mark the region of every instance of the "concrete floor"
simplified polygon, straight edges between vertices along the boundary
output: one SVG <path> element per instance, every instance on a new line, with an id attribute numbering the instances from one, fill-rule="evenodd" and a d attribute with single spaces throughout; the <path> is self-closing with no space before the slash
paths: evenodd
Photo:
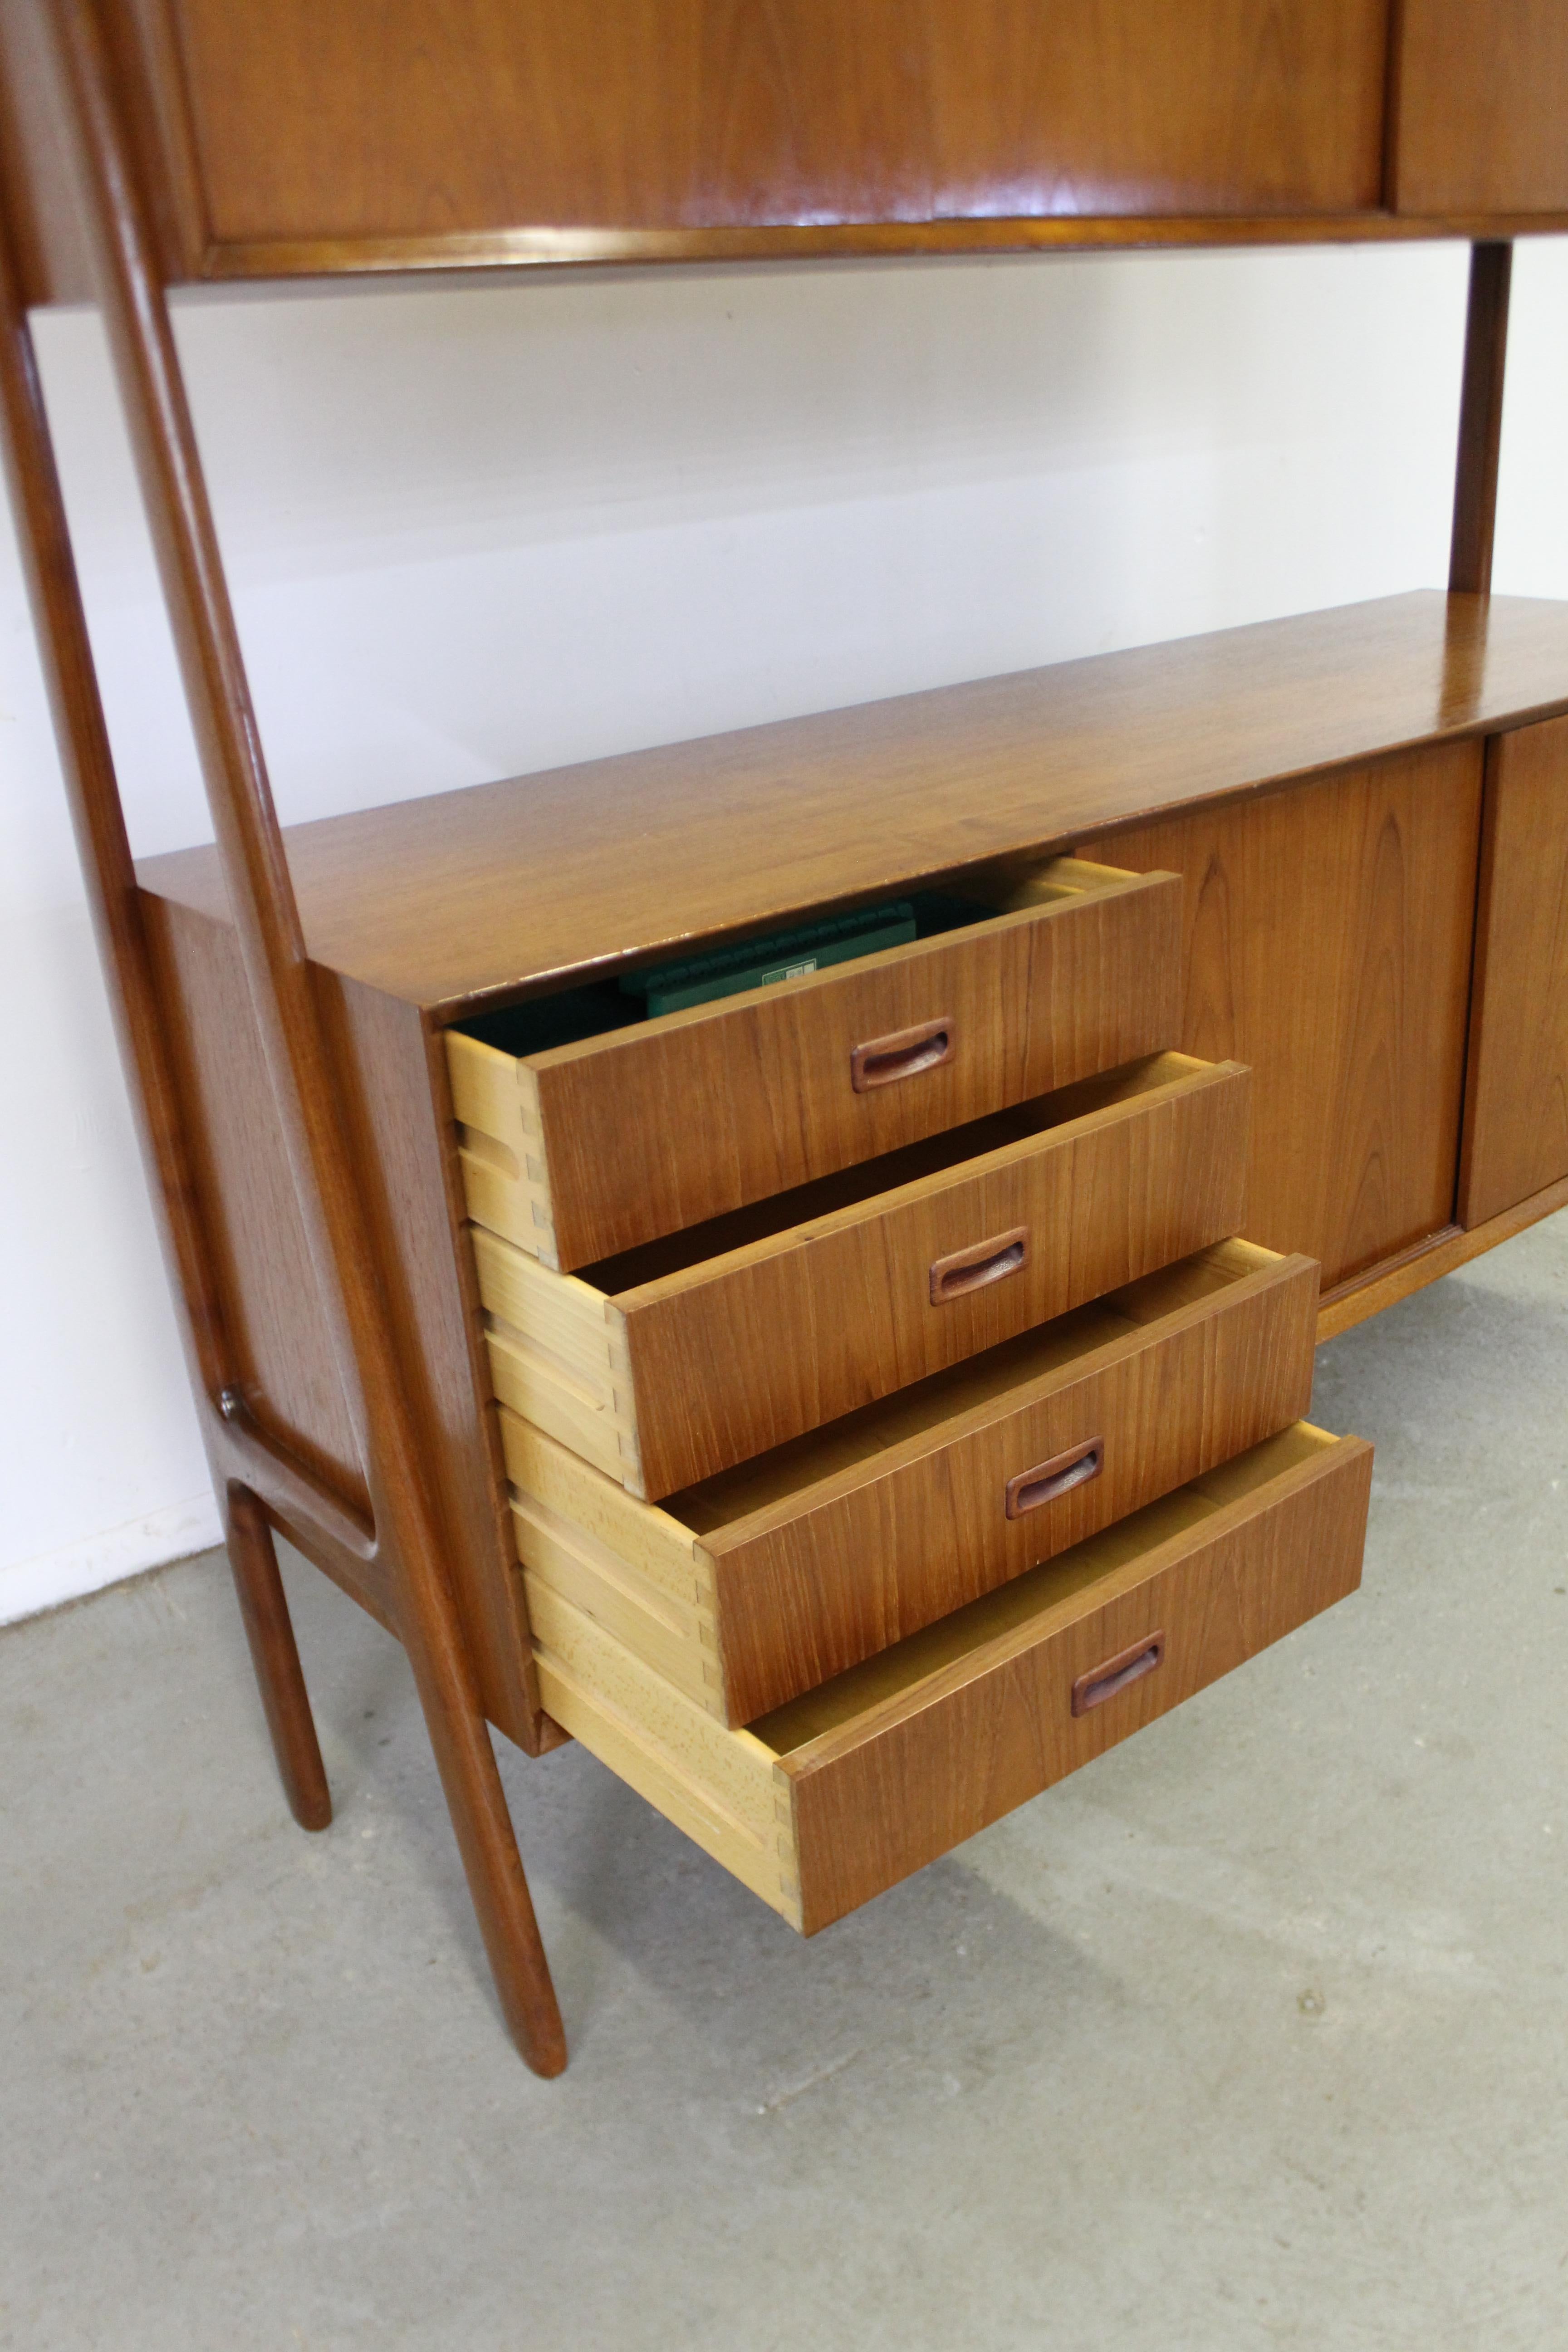
<path id="1" fill-rule="evenodd" d="M 807 1946 L 579 1749 L 505 1767 L 573 2044 L 571 2071 L 552 2086 L 531 2079 L 502 2039 L 401 1652 L 309 1570 L 290 1581 L 339 1811 L 324 1837 L 295 1831 L 279 1799 L 226 1578 L 212 1555 L 0 1635 L 0 2346 L 35 2352 L 268 2352 L 363 2347 L 545 2352 L 795 2352 L 1310 2347 L 1408 2352 L 1568 2346 L 1568 1215 L 1323 1350 L 1316 1414 L 1377 1442 L 1378 1471 L 1363 1593 L 946 1860 Z"/>

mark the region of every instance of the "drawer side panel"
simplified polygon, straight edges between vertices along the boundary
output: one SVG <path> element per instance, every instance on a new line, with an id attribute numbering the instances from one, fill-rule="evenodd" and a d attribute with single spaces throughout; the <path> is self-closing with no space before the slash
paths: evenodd
<path id="1" fill-rule="evenodd" d="M 552 1717 L 747 1886 L 798 1927 L 799 1916 L 787 1793 L 780 1788 L 774 1757 L 747 1733 L 725 1730 L 560 1596 L 535 1587 L 536 1664 L 543 1703 Z"/>

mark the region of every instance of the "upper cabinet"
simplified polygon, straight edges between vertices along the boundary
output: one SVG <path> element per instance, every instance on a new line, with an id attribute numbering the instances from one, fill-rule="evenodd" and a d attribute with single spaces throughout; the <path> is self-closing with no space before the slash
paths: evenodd
<path id="1" fill-rule="evenodd" d="M 626 261 L 1258 240 L 1379 236 L 1562 226 L 1568 215 L 1568 0 L 90 0 L 101 21 L 120 106 L 171 281 L 543 261 Z M 0 177 L 32 301 L 82 299 L 91 289 L 68 186 L 42 26 L 47 0 L 0 0 Z"/>
<path id="2" fill-rule="evenodd" d="M 208 240 L 247 247 L 574 227 L 637 232 L 1089 215 L 1307 215 L 1362 210 L 1381 202 L 1386 0 L 110 0 L 133 35 L 151 80 L 146 110 L 198 199 Z"/>
<path id="3" fill-rule="evenodd" d="M 1568 210 L 1568 7 L 1560 0 L 1403 0 L 1396 35 L 1389 191 L 1394 208 L 1406 215 L 1523 215 Z"/>

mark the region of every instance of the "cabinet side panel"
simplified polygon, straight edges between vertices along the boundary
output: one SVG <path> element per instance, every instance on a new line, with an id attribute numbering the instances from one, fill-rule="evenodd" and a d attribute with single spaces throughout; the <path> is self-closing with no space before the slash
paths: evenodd
<path id="1" fill-rule="evenodd" d="M 531 1754 L 541 1747 L 540 1712 L 521 1570 L 517 1566 L 470 1251 L 460 1227 L 462 1210 L 444 1052 L 416 1007 L 332 975 L 318 972 L 318 995 L 339 1078 L 362 1196 L 375 1242 L 395 1339 L 447 1540 L 447 1560 L 489 1718 Z"/>
<path id="2" fill-rule="evenodd" d="M 180 1088 L 202 1213 L 211 1240 L 223 1310 L 243 1393 L 252 1414 L 359 1510 L 369 1510 L 368 1489 L 295 1191 L 235 935 L 231 929 L 167 901 L 142 894 L 142 908 L 156 984 Z"/>
<path id="3" fill-rule="evenodd" d="M 1287 789 L 1120 834 L 1087 845 L 1085 853 L 1136 866 L 1173 866 L 1184 875 L 1185 992 L 1182 1048 L 1207 1059 L 1234 1058 L 1253 1066 L 1254 1085 L 1247 1236 L 1268 1248 L 1318 1257 L 1326 1291 L 1452 1223 L 1464 1075 L 1483 757 L 1480 744 L 1468 742 L 1399 755 Z"/>
<path id="4" fill-rule="evenodd" d="M 1413 215 L 1549 213 L 1568 206 L 1568 11 L 1553 0 L 1402 0 L 1396 53 L 1391 187 L 1395 210 Z"/>
<path id="5" fill-rule="evenodd" d="M 1568 720 L 1557 719 L 1500 737 L 1489 746 L 1464 1145 L 1459 1188 L 1458 1221 L 1473 1228 L 1568 1174 Z"/>

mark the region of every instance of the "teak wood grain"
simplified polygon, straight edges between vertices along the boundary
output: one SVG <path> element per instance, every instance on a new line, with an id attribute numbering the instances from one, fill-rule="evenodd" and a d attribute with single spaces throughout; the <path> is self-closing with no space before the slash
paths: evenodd
<path id="1" fill-rule="evenodd" d="M 1174 1045 L 1179 1024 L 1181 883 L 1173 877 L 1136 877 L 1058 860 L 1017 891 L 1018 908 L 994 920 L 517 1060 L 479 1040 L 449 1031 L 447 1042 L 470 1214 L 554 1267 L 569 1270 Z M 946 1059 L 866 1092 L 852 1084 L 855 1046 L 935 1022 L 942 1025 Z"/>
<path id="2" fill-rule="evenodd" d="M 1468 1070 L 1458 1213 L 1464 1227 L 1477 1227 L 1568 1176 L 1568 721 L 1559 720 L 1499 738 L 1489 751 Z"/>
<path id="3" fill-rule="evenodd" d="M 1468 1231 L 1457 1224 L 1355 1281 L 1344 1285 L 1321 1298 L 1317 1323 L 1320 1344 L 1405 1298 L 1568 1205 L 1568 1177 L 1563 1178 Z"/>
<path id="4" fill-rule="evenodd" d="M 1445 1228 L 1452 1222 L 1465 1056 L 1483 751 L 1472 742 L 1394 758 L 1259 800 L 1121 834 L 1089 853 L 1173 866 L 1186 877 L 1184 1049 L 1209 1059 L 1235 1056 L 1252 1066 L 1254 1088 L 1247 1234 L 1266 1246 L 1318 1257 L 1326 1289 Z"/>
<path id="5" fill-rule="evenodd" d="M 1117 824 L 1217 800 L 1433 739 L 1478 735 L 1568 708 L 1568 604 L 1422 593 L 920 694 L 289 828 L 283 837 L 313 960 L 452 1019 L 472 1005 L 607 964 L 901 887 L 989 859 L 1040 858 Z M 225 919 L 226 898 L 214 852 L 198 848 L 142 862 L 143 887 Z"/>
<path id="6" fill-rule="evenodd" d="M 811 1934 L 925 1864 L 1355 1589 L 1360 1580 L 1372 1448 L 1296 1424 L 1207 1477 L 1184 1487 L 745 1728 L 731 1732 L 568 1600 L 540 1585 L 535 1627 L 541 1684 L 552 1713 L 595 1753 L 794 1925 Z M 1074 1683 L 1158 1633 L 1164 1636 L 1160 1667 L 1079 1717 L 1070 1710 Z"/>
<path id="7" fill-rule="evenodd" d="M 667 1496 L 1242 1229 L 1248 1073 L 1167 1055 L 905 1150 L 574 1276 L 553 1275 L 504 1241 L 470 1227 L 481 1297 L 490 1318 L 496 1394 L 579 1451 L 586 1401 L 607 1432 L 598 1464 L 644 1499 Z M 1025 1227 L 1033 1239 L 1006 1276 L 937 1305 L 930 1294 L 932 1262 Z"/>
<path id="8" fill-rule="evenodd" d="M 997 1632 L 915 1684 L 856 1711 L 783 1754 L 781 1769 L 789 1785 L 804 1933 L 828 1925 L 1163 1714 L 1360 1586 L 1373 1450 L 1357 1439 L 1331 1440 L 1300 1425 L 1239 1462 L 1096 1540 L 1118 1565 L 1051 1609 L 1031 1610 L 1032 1595 L 1016 1586 L 975 1605 L 976 1618 L 994 1605 Z M 1159 1633 L 1164 1636 L 1160 1667 L 1085 1715 L 1070 1713 L 1073 1685 Z M 765 1744 L 794 1742 L 817 1715 L 859 1700 L 854 1693 L 816 1695 L 754 1727 Z M 1182 1532 L 1157 1538 L 1188 1499 L 1211 1507 Z M 874 1690 L 877 1661 L 858 1671 Z"/>
<path id="9" fill-rule="evenodd" d="M 711 0 L 608 0 L 589 13 L 561 0 L 344 0 L 327 11 L 301 0 L 274 0 L 264 13 L 224 0 L 168 0 L 210 235 L 220 247 L 358 240 L 568 225 L 621 230 L 1038 215 L 1354 211 L 1375 205 L 1380 189 L 1384 36 L 1382 0 L 1195 0 L 1178 15 L 1148 0 L 1061 0 L 1047 12 L 1010 0 L 929 0 L 915 10 L 856 0 L 826 10 L 798 0 L 755 11 Z"/>
<path id="10" fill-rule="evenodd" d="M 1232 1241 L 657 1506 L 638 1502 L 536 1428 L 502 1408 L 502 1434 L 520 1559 L 531 1593 L 536 1582 L 572 1602 L 727 1724 L 745 1724 L 1272 1435 L 1305 1412 L 1311 1389 L 1318 1269 Z M 1092 1448 L 1095 1472 L 1016 1517 L 1007 1515 L 1008 1486 L 1039 1465 Z"/>
<path id="11" fill-rule="evenodd" d="M 214 1259 L 218 1302 L 231 1352 L 231 1381 L 258 1425 L 280 1440 L 358 1512 L 370 1513 L 364 1470 L 268 1085 L 261 1046 L 233 931 L 167 902 L 145 898 L 142 915 L 159 1014 L 180 1093 L 182 1118 L 193 1161 L 192 1179 Z"/>
<path id="12" fill-rule="evenodd" d="M 708 0 L 620 0 L 584 17 L 560 0 L 343 0 L 328 11 L 294 0 L 263 9 L 222 0 L 96 0 L 168 281 L 602 262 L 689 262 L 843 254 L 949 253 L 1507 234 L 1558 221 L 1538 208 L 1554 185 L 1547 138 L 1555 31 L 1546 0 L 1421 6 L 1405 46 L 1415 162 L 1442 164 L 1445 132 L 1462 150 L 1457 168 L 1427 170 L 1428 215 L 1386 209 L 1383 189 L 1400 181 L 1399 108 L 1384 140 L 1387 0 L 1061 0 L 1047 10 L 1015 0 L 936 0 L 913 10 L 858 0 L 826 11 L 795 0 L 758 12 Z M 0 0 L 0 60 L 22 136 L 7 159 L 30 301 L 84 299 L 92 284 L 59 167 L 37 26 L 46 0 Z M 1523 163 L 1510 172 L 1481 154 L 1510 102 L 1533 110 Z M 1447 72 L 1486 83 L 1483 103 L 1443 107 Z"/>
<path id="13" fill-rule="evenodd" d="M 1395 12 L 1394 86 L 1389 172 L 1390 199 L 1401 212 L 1417 215 L 1455 211 L 1514 215 L 1554 212 L 1568 203 L 1568 12 L 1552 0 L 1401 0 Z"/>

